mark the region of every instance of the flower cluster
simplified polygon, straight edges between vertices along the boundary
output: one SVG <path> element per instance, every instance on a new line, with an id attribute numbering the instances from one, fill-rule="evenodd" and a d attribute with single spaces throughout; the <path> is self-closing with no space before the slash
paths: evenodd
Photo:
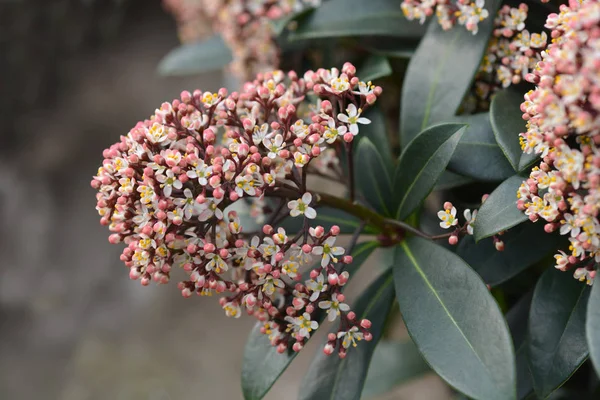
<path id="1" fill-rule="evenodd" d="M 435 12 L 438 22 L 444 30 L 448 30 L 457 24 L 461 25 L 474 34 L 478 33 L 478 24 L 489 16 L 488 11 L 484 8 L 485 0 L 457 0 L 455 3 L 448 0 L 403 0 L 401 7 L 405 17 L 409 20 L 418 20 L 422 25 L 428 17 L 432 16 Z"/>
<path id="2" fill-rule="evenodd" d="M 473 228 L 478 211 L 477 209 L 472 211 L 469 209 L 465 209 L 463 213 L 465 222 L 460 226 L 456 209 L 451 202 L 445 202 L 442 210 L 438 211 L 437 215 L 441 222 L 439 224 L 442 229 L 453 229 L 449 236 L 443 234 L 442 237 L 448 237 L 448 241 L 450 245 L 454 245 L 458 244 L 459 238 L 465 235 L 473 235 Z M 501 232 L 493 236 L 493 241 L 497 251 L 504 251 L 504 242 L 499 237 L 505 233 Z M 482 204 L 490 196 L 486 194 L 482 198 Z"/>
<path id="3" fill-rule="evenodd" d="M 244 85 L 241 92 L 183 92 L 180 99 L 162 105 L 150 119 L 139 123 L 117 143 L 104 151 L 104 162 L 90 184 L 97 190 L 97 208 L 103 225 L 110 227 L 110 243 L 124 242 L 126 246 L 121 256 L 132 279 L 139 279 L 143 285 L 168 282 L 174 269 L 182 269 L 189 277 L 177 285 L 184 296 L 224 293 L 221 303 L 227 315 L 238 318 L 244 309 L 264 323 L 262 330 L 281 353 L 289 347 L 298 352 L 318 324 L 319 312 L 326 313 L 331 321 L 340 316 L 343 329 L 339 334 L 340 355 L 344 356 L 349 338 L 369 338 L 368 321 L 358 321 L 345 303 L 342 290 L 349 277 L 342 265 L 352 262 L 352 257 L 336 244 L 339 228 L 334 226 L 328 232 L 321 226 L 311 226 L 310 221 L 316 217 L 316 197 L 306 190 L 306 173 L 321 154 L 329 154 L 318 167 L 325 168 L 342 144 L 352 142 L 361 124 L 371 122 L 360 115 L 381 95 L 381 88 L 359 81 L 354 65 L 346 63 L 342 69 L 309 71 L 300 79 L 293 71 L 286 75 L 280 71 L 263 74 Z M 245 232 L 238 213 L 230 207 L 245 199 L 252 199 L 256 217 L 267 218 L 264 212 L 271 200 L 280 204 L 268 217 L 270 221 L 257 232 Z M 281 227 L 272 227 L 287 216 L 304 219 L 303 229 L 291 235 Z M 224 135 L 224 144 L 217 144 L 218 132 Z"/>
<path id="4" fill-rule="evenodd" d="M 272 21 L 279 19 L 308 7 L 318 7 L 322 0 L 163 0 L 165 6 L 175 17 L 179 24 L 180 37 L 182 41 L 188 42 L 200 39 L 211 31 L 221 35 L 233 53 L 233 62 L 231 68 L 236 75 L 244 79 L 248 78 L 256 73 L 270 70 L 279 66 L 279 50 L 273 32 Z"/>
<path id="5" fill-rule="evenodd" d="M 549 14 L 545 27 L 552 29 L 551 35 L 553 39 L 533 72 L 525 78 L 536 85 L 536 89 L 527 93 L 521 107 L 527 122 L 527 131 L 521 134 L 521 142 L 524 153 L 537 153 L 544 159 L 539 167 L 533 169 L 528 180 L 523 183 L 518 192 L 518 207 L 526 213 L 532 221 L 544 220 L 546 232 L 559 230 L 562 235 L 568 235 L 570 246 L 568 253 L 561 251 L 556 255 L 556 268 L 563 270 L 574 268 L 576 278 L 591 284 L 600 260 L 600 225 L 598 218 L 600 199 L 600 125 L 599 117 L 600 105 L 600 2 L 590 0 L 582 2 L 573 1 L 561 6 L 559 14 Z"/>

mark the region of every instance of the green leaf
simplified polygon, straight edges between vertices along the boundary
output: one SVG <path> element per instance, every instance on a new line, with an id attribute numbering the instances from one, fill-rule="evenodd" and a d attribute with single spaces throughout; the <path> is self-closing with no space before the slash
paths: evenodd
<path id="1" fill-rule="evenodd" d="M 373 54 L 383 56 L 390 58 L 397 58 L 406 59 L 412 57 L 418 45 L 418 40 L 408 40 L 404 39 L 400 41 L 396 38 L 384 37 L 372 37 L 361 37 L 358 41 L 358 47 L 363 48 Z"/>
<path id="2" fill-rule="evenodd" d="M 285 30 L 291 22 L 305 17 L 316 10 L 312 7 L 308 7 L 302 10 L 285 16 L 285 17 L 272 21 L 271 24 L 273 31 L 274 36 L 279 37 Z"/>
<path id="3" fill-rule="evenodd" d="M 359 141 L 367 137 L 375 146 L 382 157 L 384 163 L 390 173 L 393 173 L 394 164 L 395 164 L 392 158 L 392 153 L 387 132 L 385 116 L 380 107 L 376 106 L 367 109 L 363 116 L 371 120 L 370 124 L 361 126 L 360 129 Z"/>
<path id="4" fill-rule="evenodd" d="M 354 160 L 355 162 L 355 179 L 357 187 L 361 192 L 368 203 L 378 211 L 386 215 L 391 216 L 391 207 L 392 195 L 391 182 L 388 169 L 381 155 L 373 143 L 367 138 L 363 138 L 359 142 Z"/>
<path id="5" fill-rule="evenodd" d="M 590 357 L 598 375 L 600 376 L 600 284 L 600 280 L 595 279 L 591 291 L 588 303 L 587 310 L 586 335 L 590 353 Z"/>
<path id="6" fill-rule="evenodd" d="M 588 350 L 585 337 L 585 324 L 587 300 L 590 291 L 587 285 L 574 279 L 571 274 L 560 271 L 551 267 L 542 275 L 535 288 L 529 318 L 529 340 L 528 345 L 530 370 L 532 374 L 534 389 L 538 396 L 545 398 L 558 388 L 563 385 L 588 357 Z"/>
<path id="7" fill-rule="evenodd" d="M 257 322 L 254 327 L 249 336 L 244 351 L 241 380 L 243 395 L 246 400 L 259 400 L 263 398 L 281 375 L 287 368 L 297 355 L 298 353 L 290 351 L 280 355 L 270 343 L 266 335 L 260 332 L 261 323 Z M 371 241 L 358 244 L 352 252 L 353 262 L 345 268 L 350 272 L 350 279 L 353 278 L 354 274 L 378 246 L 378 242 Z M 321 322 L 323 318 L 318 321 Z"/>
<path id="8" fill-rule="evenodd" d="M 521 156 L 519 163 L 519 171 L 523 171 L 527 169 L 539 160 L 539 155 L 534 153 L 530 154 L 522 153 Z"/>
<path id="9" fill-rule="evenodd" d="M 458 123 L 465 123 L 469 125 L 448 166 L 451 171 L 479 180 L 488 181 L 500 181 L 512 176 L 515 172 L 498 145 L 495 138 L 490 121 L 489 113 L 482 113 L 473 115 L 455 117 L 453 120 Z"/>
<path id="10" fill-rule="evenodd" d="M 526 399 L 533 391 L 533 385 L 528 363 L 527 344 L 527 337 L 528 333 L 527 328 L 529 316 L 529 312 L 533 294 L 533 290 L 524 296 L 510 309 L 506 315 L 506 319 L 510 329 L 511 335 L 515 348 L 515 357 L 517 380 L 517 399 Z"/>
<path id="11" fill-rule="evenodd" d="M 479 24 L 479 33 L 475 35 L 460 26 L 455 26 L 451 31 L 446 31 L 434 21 L 428 25 L 427 31 L 409 64 L 402 89 L 400 143 L 406 144 L 421 131 L 432 124 L 446 120 L 455 115 L 472 83 L 474 76 L 478 70 L 493 28 L 494 18 L 488 18 Z M 485 3 L 490 15 L 495 15 L 501 1 L 493 0 Z M 372 2 L 365 2 L 367 7 Z"/>
<path id="12" fill-rule="evenodd" d="M 413 139 L 403 151 L 399 159 L 394 176 L 394 196 L 398 205 L 396 215 L 397 219 L 403 220 L 407 217 L 419 206 L 432 190 L 451 158 L 464 131 L 465 125 L 459 124 L 442 124 L 426 129 Z"/>
<path id="13" fill-rule="evenodd" d="M 364 82 L 372 81 L 377 79 L 391 75 L 393 71 L 391 66 L 386 57 L 373 55 L 368 57 L 367 58 L 358 70 L 356 75 Z"/>
<path id="14" fill-rule="evenodd" d="M 319 349 L 317 355 L 313 360 L 300 386 L 299 400 L 320 399 L 359 400 L 367 374 L 372 355 L 383 332 L 384 325 L 394 299 L 394 288 L 392 275 L 390 270 L 377 279 L 364 291 L 356 302 L 353 308 L 359 320 L 365 318 L 369 319 L 372 324 L 370 331 L 374 338 L 369 342 L 361 341 L 356 348 L 350 348 L 345 358 L 341 359 L 335 355 L 327 356 Z M 338 333 L 338 323 L 330 332 Z"/>
<path id="15" fill-rule="evenodd" d="M 513 227 L 528 219 L 526 215 L 516 207 L 517 198 L 516 193 L 524 179 L 523 177 L 516 175 L 505 181 L 496 188 L 482 205 L 479 210 L 474 225 L 474 237 L 476 241 L 492 236 L 499 232 Z"/>
<path id="16" fill-rule="evenodd" d="M 188 44 L 184 44 L 174 49 L 163 58 L 159 64 L 158 71 L 161 75 L 170 76 L 179 76 L 197 74 L 223 68 L 233 60 L 231 52 L 220 36 L 216 35 L 206 40 Z"/>
<path id="17" fill-rule="evenodd" d="M 315 224 L 322 225 L 327 232 L 333 225 L 338 225 L 342 233 L 349 234 L 353 233 L 356 229 L 360 227 L 361 221 L 357 218 L 341 210 L 326 206 L 316 208 L 317 212 L 317 217 L 312 220 Z M 294 233 L 298 232 L 303 228 L 304 220 L 303 216 L 295 217 L 288 216 L 280 225 L 290 233 Z M 366 231 L 373 232 L 373 229 L 365 229 Z"/>
<path id="18" fill-rule="evenodd" d="M 486 283 L 492 286 L 498 285 L 508 280 L 542 259 L 551 252 L 555 251 L 566 238 L 557 232 L 549 235 L 545 232 L 542 223 L 524 223 L 509 230 L 499 238 L 505 243 L 505 251 L 496 251 L 492 238 L 487 238 L 476 243 L 471 235 L 460 240 L 457 250 L 457 254 L 476 270 Z"/>
<path id="19" fill-rule="evenodd" d="M 434 188 L 434 191 L 443 190 L 447 190 L 466 185 L 475 182 L 472 178 L 467 177 L 448 171 L 444 171 L 440 177 L 438 182 Z"/>
<path id="20" fill-rule="evenodd" d="M 526 131 L 526 124 L 522 117 L 523 113 L 520 109 L 520 105 L 523 101 L 523 94 L 512 86 L 499 92 L 493 97 L 490 108 L 490 117 L 491 123 L 496 140 L 503 152 L 515 171 L 519 171 L 519 164 L 523 153 L 520 145 L 519 134 Z"/>
<path id="21" fill-rule="evenodd" d="M 398 386 L 431 370 L 430 369 L 411 340 L 407 340 L 403 342 L 380 341 L 375 349 L 368 372 L 361 398 L 367 398 L 383 394 Z"/>
<path id="22" fill-rule="evenodd" d="M 481 279 L 460 257 L 430 241 L 416 237 L 412 237 L 397 247 L 395 256 L 394 277 L 397 297 L 402 315 L 410 335 L 428 364 L 449 384 L 472 398 L 490 400 L 515 398 L 515 375 L 514 354 L 508 328 L 498 305 Z"/>
<path id="23" fill-rule="evenodd" d="M 390 36 L 411 39 L 418 39 L 423 35 L 425 28 L 417 22 L 408 21 L 404 16 L 398 4 L 388 0 L 371 0 L 367 2 L 363 0 L 330 0 L 325 2 L 310 15 L 300 20 L 298 28 L 290 37 L 294 39 L 328 38 L 333 37 L 358 36 Z"/>

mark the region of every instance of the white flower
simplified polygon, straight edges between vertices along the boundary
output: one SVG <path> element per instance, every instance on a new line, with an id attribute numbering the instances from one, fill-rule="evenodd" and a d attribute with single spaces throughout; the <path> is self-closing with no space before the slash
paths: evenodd
<path id="1" fill-rule="evenodd" d="M 258 145 L 263 142 L 263 140 L 269 136 L 269 126 L 266 122 L 259 127 L 255 125 L 254 130 L 252 136 L 252 140 L 255 145 Z"/>
<path id="2" fill-rule="evenodd" d="M 317 213 L 314 208 L 310 207 L 310 203 L 312 202 L 312 196 L 309 192 L 305 192 L 300 199 L 288 202 L 288 208 L 291 210 L 289 214 L 293 217 L 303 214 L 307 218 L 312 219 L 316 218 Z"/>
<path id="3" fill-rule="evenodd" d="M 334 293 L 331 301 L 322 301 L 318 304 L 321 309 L 327 310 L 328 320 L 333 322 L 339 314 L 340 316 L 340 311 L 349 311 L 350 307 L 344 303 L 340 303 L 337 299 L 337 293 Z"/>
<path id="4" fill-rule="evenodd" d="M 581 230 L 579 226 L 577 226 L 576 220 L 572 214 L 566 213 L 564 215 L 564 220 L 560 222 L 563 224 L 560 229 L 560 233 L 561 235 L 565 235 L 570 232 L 571 233 L 571 237 L 575 237 L 578 236 Z"/>
<path id="5" fill-rule="evenodd" d="M 337 338 L 342 338 L 343 336 L 342 346 L 347 349 L 351 345 L 356 348 L 357 344 L 356 341 L 360 341 L 364 338 L 363 333 L 359 331 L 358 327 L 354 326 L 347 332 L 338 332 Z"/>
<path id="6" fill-rule="evenodd" d="M 210 253 L 206 255 L 206 259 L 210 260 L 205 267 L 207 271 L 215 271 L 215 273 L 219 274 L 223 272 L 228 270 L 229 268 L 227 264 L 218 254 L 214 253 Z"/>
<path id="7" fill-rule="evenodd" d="M 440 227 L 447 229 L 458 224 L 458 220 L 456 218 L 456 208 L 452 206 L 451 210 L 442 210 L 437 213 L 438 217 L 443 222 L 440 222 Z"/>
<path id="8" fill-rule="evenodd" d="M 262 291 L 269 295 L 272 295 L 275 291 L 277 286 L 279 288 L 284 288 L 285 286 L 284 282 L 283 281 L 279 279 L 275 279 L 272 275 L 268 274 L 264 278 L 257 281 L 257 285 L 262 285 Z"/>
<path id="9" fill-rule="evenodd" d="M 309 280 L 305 282 L 307 287 L 312 293 L 309 299 L 312 302 L 316 301 L 321 293 L 327 290 L 328 285 L 324 283 L 324 277 L 321 273 L 317 278 L 317 280 Z"/>
<path id="10" fill-rule="evenodd" d="M 316 255 L 322 255 L 321 266 L 324 267 L 328 265 L 331 260 L 334 264 L 338 262 L 338 260 L 335 256 L 343 255 L 345 251 L 343 247 L 332 247 L 336 241 L 336 237 L 332 236 L 327 239 L 322 246 L 317 246 L 313 247 L 312 253 Z"/>
<path id="11" fill-rule="evenodd" d="M 254 183 L 253 179 L 251 175 L 238 175 L 235 179 L 236 186 L 235 190 L 237 195 L 241 197 L 244 195 L 244 192 L 253 197 L 256 193 L 256 190 L 253 185 Z"/>
<path id="12" fill-rule="evenodd" d="M 170 196 L 172 192 L 172 188 L 181 189 L 183 185 L 181 181 L 175 176 L 172 170 L 168 169 L 166 172 L 166 176 L 161 174 L 156 175 L 157 181 L 161 183 L 160 187 L 163 188 L 163 192 L 166 197 Z"/>
<path id="13" fill-rule="evenodd" d="M 228 302 L 224 304 L 223 308 L 225 311 L 227 316 L 230 317 L 239 318 L 241 315 L 241 310 L 239 304 L 236 303 L 238 302 Z"/>
<path id="14" fill-rule="evenodd" d="M 360 116 L 362 109 L 357 109 L 354 104 L 349 104 L 346 110 L 346 114 L 340 113 L 338 114 L 337 118 L 342 122 L 349 124 L 349 130 L 353 135 L 357 135 L 359 131 L 358 124 L 369 124 L 372 122 L 368 119 Z"/>
<path id="15" fill-rule="evenodd" d="M 185 219 L 189 220 L 192 216 L 194 212 L 194 209 L 196 205 L 193 195 L 190 189 L 186 188 L 183 193 L 184 193 L 185 198 L 177 198 L 173 200 L 174 204 L 179 207 L 183 207 L 183 211 L 184 213 Z"/>
<path id="16" fill-rule="evenodd" d="M 268 157 L 272 159 L 276 158 L 279 152 L 284 148 L 285 144 L 283 140 L 283 136 L 281 134 L 277 134 L 274 138 L 267 137 L 263 139 L 263 145 L 269 150 Z"/>
<path id="17" fill-rule="evenodd" d="M 206 221 L 214 216 L 219 220 L 223 219 L 223 212 L 218 206 L 222 199 L 210 198 L 200 205 L 200 213 L 198 217 L 199 221 Z"/>
<path id="18" fill-rule="evenodd" d="M 292 331 L 299 336 L 309 338 L 312 331 L 317 329 L 319 325 L 317 321 L 311 321 L 311 317 L 309 313 L 305 313 L 300 316 L 295 318 L 290 316 L 286 316 L 285 319 L 288 323 L 289 321 L 287 332 Z"/>
<path id="19" fill-rule="evenodd" d="M 464 214 L 467 224 L 467 232 L 469 235 L 473 235 L 473 225 L 474 225 L 478 210 L 475 210 L 471 213 L 470 209 L 465 209 Z"/>
<path id="20" fill-rule="evenodd" d="M 347 131 L 347 126 L 341 126 L 336 128 L 335 120 L 330 117 L 328 120 L 328 128 L 324 131 L 323 137 L 327 143 L 331 144 L 334 143 L 338 136 L 343 136 Z"/>
<path id="21" fill-rule="evenodd" d="M 186 174 L 189 178 L 197 178 L 200 185 L 205 186 L 208 184 L 208 178 L 212 173 L 212 166 L 207 166 L 202 160 L 198 160 L 197 162 L 193 164 L 194 169 L 187 171 Z"/>

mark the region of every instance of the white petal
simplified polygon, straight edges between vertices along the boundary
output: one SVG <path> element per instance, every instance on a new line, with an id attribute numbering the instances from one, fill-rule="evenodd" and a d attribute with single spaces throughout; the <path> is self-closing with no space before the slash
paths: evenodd
<path id="1" fill-rule="evenodd" d="M 371 120 L 367 118 L 363 117 L 360 118 L 356 121 L 361 124 L 370 124 L 371 122 Z"/>
<path id="2" fill-rule="evenodd" d="M 307 192 L 305 193 L 304 193 L 301 199 L 304 204 L 309 205 L 312 201 L 312 197 L 311 193 Z"/>
<path id="3" fill-rule="evenodd" d="M 310 207 L 308 207 L 305 211 L 305 213 L 304 213 L 307 218 L 312 219 L 316 218 L 317 214 L 314 208 Z"/>

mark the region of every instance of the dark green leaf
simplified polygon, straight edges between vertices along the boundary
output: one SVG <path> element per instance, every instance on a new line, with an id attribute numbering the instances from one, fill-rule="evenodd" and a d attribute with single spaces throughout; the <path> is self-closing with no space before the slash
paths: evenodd
<path id="1" fill-rule="evenodd" d="M 242 368 L 242 374 L 241 378 L 243 395 L 246 400 L 258 400 L 262 399 L 284 371 L 286 370 L 298 353 L 290 351 L 280 355 L 271 344 L 266 336 L 259 331 L 262 325 L 259 321 L 254 327 L 249 336 L 245 347 Z M 378 246 L 378 242 L 366 242 L 357 245 L 352 253 L 353 261 L 346 269 L 350 272 L 350 279 L 354 276 L 354 272 L 360 267 Z"/>
<path id="2" fill-rule="evenodd" d="M 226 45 L 220 36 L 216 35 L 206 40 L 188 44 L 184 44 L 168 53 L 161 61 L 158 67 L 158 71 L 161 75 L 172 76 L 178 76 L 196 74 L 221 69 L 230 63 L 233 58 L 230 50 Z"/>
<path id="3" fill-rule="evenodd" d="M 473 115 L 455 117 L 453 120 L 458 123 L 466 123 L 468 126 L 462 139 L 457 148 L 453 157 L 448 166 L 449 170 L 478 180 L 489 181 L 500 181 L 512 176 L 515 172 L 496 142 L 489 118 L 489 113 L 482 113 Z"/>
<path id="4" fill-rule="evenodd" d="M 399 159 L 394 176 L 394 197 L 398 205 L 396 215 L 398 219 L 402 220 L 409 216 L 422 202 L 432 190 L 451 158 L 463 134 L 465 125 L 459 124 L 442 124 L 426 129 L 413 139 L 403 151 Z"/>
<path id="5" fill-rule="evenodd" d="M 381 341 L 375 349 L 362 394 L 362 398 L 366 398 L 376 396 L 387 392 L 396 386 L 400 385 L 429 371 L 430 369 L 411 340 L 401 342 Z"/>
<path id="6" fill-rule="evenodd" d="M 587 300 L 589 293 L 589 286 L 574 279 L 571 274 L 565 273 L 550 267 L 542 276 L 535 287 L 529 319 L 529 339 L 528 346 L 530 370 L 532 374 L 534 388 L 537 395 L 544 398 L 550 395 L 553 391 L 562 386 L 588 357 L 588 350 L 585 337 L 585 323 Z"/>
<path id="7" fill-rule="evenodd" d="M 338 225 L 342 233 L 349 234 L 354 233 L 361 223 L 359 219 L 341 210 L 329 207 L 317 207 L 317 217 L 311 221 L 322 226 L 328 231 L 333 225 Z M 280 226 L 290 233 L 297 233 L 303 228 L 304 218 L 300 216 L 298 217 L 292 217 L 290 216 L 283 220 Z M 372 227 L 365 227 L 365 232 L 375 233 Z"/>
<path id="8" fill-rule="evenodd" d="M 474 237 L 476 241 L 492 236 L 499 232 L 513 227 L 528 219 L 528 217 L 516 207 L 517 196 L 517 191 L 524 179 L 523 177 L 516 175 L 505 181 L 496 188 L 482 205 L 479 210 L 474 225 Z"/>
<path id="9" fill-rule="evenodd" d="M 510 87 L 499 92 L 493 97 L 490 108 L 490 119 L 496 140 L 505 155 L 515 171 L 519 171 L 519 163 L 523 153 L 520 145 L 519 134 L 525 132 L 526 124 L 522 117 L 523 113 L 520 109 L 520 105 L 523 101 L 523 93 L 512 87 Z"/>
<path id="10" fill-rule="evenodd" d="M 427 31 L 409 64 L 402 91 L 401 114 L 401 142 L 404 146 L 421 131 L 432 124 L 446 120 L 455 115 L 472 83 L 474 76 L 478 70 L 493 28 L 494 18 L 488 18 L 479 24 L 479 33 L 475 35 L 460 26 L 455 26 L 451 31 L 446 31 L 435 21 L 429 24 Z M 501 2 L 496 0 L 486 2 L 486 8 L 494 16 Z"/>
<path id="11" fill-rule="evenodd" d="M 373 336 L 372 341 L 368 342 L 361 341 L 356 348 L 350 348 L 345 358 L 341 359 L 336 355 L 326 356 L 319 350 L 301 384 L 301 390 L 298 399 L 320 399 L 359 400 L 373 353 L 377 343 L 383 332 L 384 325 L 394 299 L 394 288 L 392 274 L 388 271 L 371 284 L 361 295 L 353 307 L 358 319 L 368 318 L 372 323 L 370 330 Z M 337 333 L 338 329 L 337 323 L 335 327 L 331 332 Z"/>
<path id="12" fill-rule="evenodd" d="M 392 158 L 392 154 L 387 133 L 386 123 L 384 114 L 380 107 L 377 106 L 368 108 L 363 116 L 371 120 L 371 124 L 360 126 L 360 136 L 359 141 L 363 138 L 368 138 L 375 146 L 382 157 L 384 163 L 390 172 L 390 174 L 393 173 L 394 163 Z"/>
<path id="13" fill-rule="evenodd" d="M 359 47 L 363 48 L 373 54 L 384 56 L 390 58 L 400 58 L 404 59 L 412 57 L 418 45 L 418 40 L 404 40 L 399 41 L 397 38 L 383 37 L 363 37 L 359 39 Z"/>
<path id="14" fill-rule="evenodd" d="M 527 344 L 527 328 L 529 316 L 529 312 L 532 299 L 533 291 L 531 291 L 524 296 L 510 309 L 506 315 L 506 319 L 510 329 L 515 349 L 517 381 L 517 399 L 521 400 L 527 398 L 533 391 L 533 385 L 528 363 Z"/>
<path id="15" fill-rule="evenodd" d="M 523 171 L 525 170 L 532 165 L 539 159 L 539 155 L 534 153 L 530 154 L 522 153 L 521 156 L 519 163 L 519 171 Z"/>
<path id="16" fill-rule="evenodd" d="M 273 28 L 273 32 L 276 37 L 280 36 L 288 26 L 291 22 L 305 17 L 311 13 L 314 12 L 314 8 L 309 7 L 297 12 L 293 13 L 286 16 L 277 20 L 270 22 Z"/>
<path id="17" fill-rule="evenodd" d="M 388 76 L 392 74 L 392 68 L 386 57 L 373 55 L 368 57 L 367 58 L 358 70 L 356 75 L 364 82 L 372 81 L 380 78 Z"/>
<path id="18" fill-rule="evenodd" d="M 437 184 L 434 189 L 434 191 L 441 190 L 446 190 L 451 189 L 469 184 L 475 181 L 471 178 L 467 177 L 448 171 L 444 171 L 441 176 Z"/>
<path id="19" fill-rule="evenodd" d="M 508 328 L 498 305 L 481 279 L 460 257 L 428 240 L 416 237 L 412 237 L 397 247 L 395 256 L 394 277 L 398 302 L 409 333 L 429 365 L 448 383 L 470 397 L 488 400 L 515 398 L 515 375 L 514 354 Z"/>
<path id="20" fill-rule="evenodd" d="M 355 179 L 357 187 L 370 205 L 380 212 L 391 217 L 392 213 L 391 205 L 392 201 L 391 181 L 387 167 L 381 155 L 375 146 L 367 137 L 360 139 L 355 156 Z"/>
<path id="21" fill-rule="evenodd" d="M 412 39 L 418 39 L 423 35 L 425 28 L 417 22 L 408 21 L 404 16 L 398 4 L 388 0 L 371 0 L 367 2 L 363 0 L 330 0 L 325 2 L 314 12 L 306 18 L 302 18 L 296 31 L 291 37 L 295 39 L 303 39 L 354 36 L 391 36 Z"/>
<path id="22" fill-rule="evenodd" d="M 476 243 L 471 236 L 461 239 L 456 253 L 476 270 L 487 284 L 494 286 L 501 284 L 542 259 L 551 252 L 557 249 L 564 238 L 556 232 L 550 235 L 545 232 L 542 223 L 535 224 L 528 222 L 512 228 L 499 238 L 505 243 L 505 251 L 496 251 L 492 238 L 487 238 Z"/>
<path id="23" fill-rule="evenodd" d="M 598 375 L 600 376 L 600 280 L 595 279 L 592 288 L 588 303 L 587 312 L 586 332 L 587 340 L 590 352 L 590 357 Z"/>

